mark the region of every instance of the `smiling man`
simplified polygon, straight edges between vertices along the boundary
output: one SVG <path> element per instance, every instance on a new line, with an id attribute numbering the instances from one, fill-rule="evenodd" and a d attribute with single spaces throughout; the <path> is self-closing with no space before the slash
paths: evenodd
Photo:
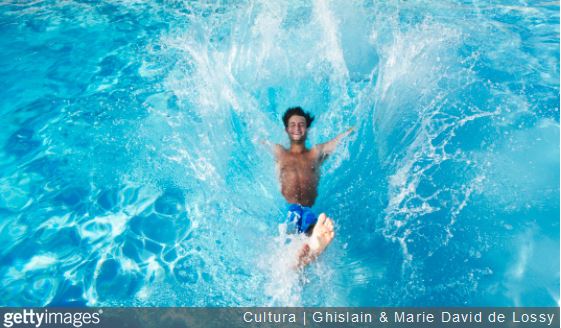
<path id="1" fill-rule="evenodd" d="M 328 142 L 320 144 L 308 149 L 305 144 L 308 130 L 314 118 L 300 107 L 288 108 L 283 117 L 285 129 L 290 141 L 289 150 L 277 144 L 273 147 L 278 167 L 282 193 L 288 204 L 287 220 L 295 224 L 299 233 L 305 233 L 309 238 L 299 255 L 298 267 L 302 267 L 320 255 L 333 239 L 335 234 L 332 220 L 322 213 L 317 217 L 311 208 L 317 197 L 317 189 L 319 181 L 319 168 L 324 161 L 335 149 L 341 139 L 351 133 L 351 128 Z"/>

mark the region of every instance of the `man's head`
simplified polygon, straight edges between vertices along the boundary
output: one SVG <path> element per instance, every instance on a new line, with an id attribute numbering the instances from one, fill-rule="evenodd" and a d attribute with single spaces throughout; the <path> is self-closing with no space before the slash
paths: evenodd
<path id="1" fill-rule="evenodd" d="M 283 122 L 287 133 L 291 142 L 305 142 L 307 135 L 307 130 L 315 118 L 308 113 L 303 111 L 302 107 L 292 107 L 285 112 L 283 116 Z"/>

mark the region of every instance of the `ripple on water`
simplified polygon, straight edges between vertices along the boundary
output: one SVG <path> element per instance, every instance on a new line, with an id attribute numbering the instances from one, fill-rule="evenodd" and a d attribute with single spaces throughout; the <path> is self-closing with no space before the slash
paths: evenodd
<path id="1" fill-rule="evenodd" d="M 185 210 L 185 196 L 182 190 L 175 188 L 167 188 L 161 196 L 156 200 L 155 205 L 155 209 L 157 213 L 168 215 L 172 215 L 177 214 Z"/>
<path id="2" fill-rule="evenodd" d="M 173 270 L 174 275 L 178 282 L 183 285 L 189 285 L 196 284 L 200 280 L 202 276 L 201 269 L 205 267 L 204 261 L 199 255 L 195 254 L 190 254 L 177 261 Z"/>
<path id="3" fill-rule="evenodd" d="M 122 255 L 128 258 L 137 263 L 139 263 L 148 258 L 150 256 L 143 256 L 143 247 L 142 242 L 138 240 L 136 236 L 128 232 L 125 241 L 121 244 L 120 249 Z"/>
<path id="4" fill-rule="evenodd" d="M 153 213 L 146 216 L 136 216 L 131 219 L 130 224 L 130 229 L 134 232 L 141 236 L 145 236 L 155 241 L 166 243 L 174 243 L 176 239 L 177 228 L 176 227 L 173 219 Z"/>
<path id="5" fill-rule="evenodd" d="M 49 187 L 45 189 L 51 190 L 53 185 L 57 186 L 64 175 L 64 171 L 63 169 L 65 165 L 64 161 L 60 159 L 56 159 L 50 156 L 42 156 L 31 161 L 25 164 L 27 172 L 28 171 L 34 172 L 40 175 L 49 179 L 48 183 Z"/>
<path id="6" fill-rule="evenodd" d="M 44 229 L 41 234 L 41 241 L 45 248 L 54 250 L 60 258 L 64 258 L 72 255 L 77 250 L 80 245 L 81 239 L 78 231 L 75 226 L 70 227 L 56 227 L 52 229 Z"/>
<path id="7" fill-rule="evenodd" d="M 142 280 L 141 276 L 138 272 L 131 270 L 125 270 L 119 261 L 113 259 L 109 259 L 104 261 L 99 270 L 95 283 L 97 294 L 102 299 L 129 299 L 130 295 L 134 295 L 142 286 Z"/>
<path id="8" fill-rule="evenodd" d="M 85 307 L 87 303 L 83 298 L 83 289 L 81 285 L 75 285 L 70 282 L 66 281 L 62 281 L 59 286 L 59 291 L 48 306 L 55 307 Z"/>
<path id="9" fill-rule="evenodd" d="M 58 288 L 59 282 L 56 278 L 52 277 L 49 273 L 36 279 L 31 288 L 25 288 L 23 292 L 23 298 L 27 301 L 29 305 L 38 306 L 45 306 L 49 304 L 52 300 L 56 294 Z"/>
<path id="10" fill-rule="evenodd" d="M 103 209 L 109 211 L 114 209 L 119 203 L 119 190 L 116 188 L 109 188 L 111 189 L 106 189 L 100 192 L 98 197 L 97 200 L 98 205 Z"/>
<path id="11" fill-rule="evenodd" d="M 59 202 L 65 205 L 70 208 L 73 208 L 84 202 L 88 199 L 89 192 L 87 189 L 79 187 L 69 187 L 63 189 L 55 198 L 54 200 Z"/>
<path id="12" fill-rule="evenodd" d="M 173 247 L 164 248 L 163 253 L 163 261 L 169 264 L 169 263 L 173 263 L 178 257 L 177 250 L 176 252 L 175 246 L 171 246 Z"/>
<path id="13" fill-rule="evenodd" d="M 18 157 L 22 157 L 28 154 L 40 146 L 40 142 L 34 139 L 34 131 L 25 127 L 18 130 L 11 135 L 8 139 L 5 145 L 4 149 L 8 154 L 12 154 Z"/>
<path id="14" fill-rule="evenodd" d="M 13 212 L 19 212 L 27 208 L 35 202 L 36 202 L 41 195 L 37 193 L 38 186 L 42 183 L 43 178 L 38 174 L 23 172 L 17 172 L 9 176 L 0 179 L 0 208 L 4 208 Z"/>

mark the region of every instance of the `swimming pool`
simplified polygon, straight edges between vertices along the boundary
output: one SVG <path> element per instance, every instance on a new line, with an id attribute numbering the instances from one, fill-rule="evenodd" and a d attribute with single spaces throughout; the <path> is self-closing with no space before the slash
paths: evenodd
<path id="1" fill-rule="evenodd" d="M 148 3 L 130 0 L 97 2 L 85 1 L 11 1 L 0 3 L 1 111 L 0 152 L 0 281 L 2 306 L 274 306 L 363 306 L 440 305 L 557 306 L 559 300 L 559 3 L 504 1 L 500 5 L 482 1 L 403 2 L 285 1 L 156 1 Z M 273 158 L 260 141 L 287 143 L 280 118 L 285 109 L 298 104 L 318 117 L 310 132 L 310 144 L 324 142 L 353 125 L 357 130 L 324 165 L 316 210 L 328 212 L 336 223 L 337 238 L 318 262 L 299 274 L 288 268 L 300 238 L 283 233 L 284 201 L 280 193 Z"/>

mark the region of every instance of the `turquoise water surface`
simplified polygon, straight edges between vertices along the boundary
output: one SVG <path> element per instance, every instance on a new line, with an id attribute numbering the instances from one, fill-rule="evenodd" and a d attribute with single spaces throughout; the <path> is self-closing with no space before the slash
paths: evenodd
<path id="1" fill-rule="evenodd" d="M 2 306 L 439 306 L 559 306 L 559 273 L 559 2 L 551 1 L 323 1 L 114 1 L 5 1 L 0 4 L 0 219 L 0 298 Z M 261 141 L 287 143 L 281 120 L 285 108 L 300 105 L 317 116 L 309 136 L 310 145 L 326 141 L 354 125 L 356 130 L 324 165 L 315 210 L 328 213 L 336 222 L 336 239 L 320 259 L 300 273 L 289 269 L 302 238 L 284 233 L 285 204 L 279 189 L 273 157 Z"/>

